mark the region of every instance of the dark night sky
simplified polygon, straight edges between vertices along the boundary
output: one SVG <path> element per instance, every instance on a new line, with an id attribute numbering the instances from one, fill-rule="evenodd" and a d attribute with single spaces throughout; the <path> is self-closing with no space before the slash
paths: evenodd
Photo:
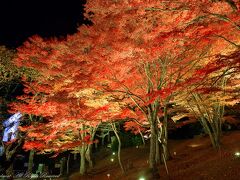
<path id="1" fill-rule="evenodd" d="M 43 37 L 61 37 L 76 32 L 77 26 L 83 22 L 83 17 L 82 13 L 83 5 L 84 0 L 0 0 L 0 45 L 5 45 L 9 47 L 16 47 L 22 44 L 29 37 L 33 35 L 38 34 Z"/>

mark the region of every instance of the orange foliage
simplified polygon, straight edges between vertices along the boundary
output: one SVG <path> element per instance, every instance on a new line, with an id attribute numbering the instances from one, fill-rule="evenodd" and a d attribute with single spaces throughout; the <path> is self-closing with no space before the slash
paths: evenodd
<path id="1" fill-rule="evenodd" d="M 239 32 L 237 24 L 240 20 L 239 10 L 233 11 L 228 3 L 223 1 L 216 3 L 205 0 L 187 0 L 167 1 L 163 0 L 157 1 L 121 0 L 117 1 L 87 0 L 85 16 L 93 22 L 92 26 L 81 26 L 78 33 L 70 36 L 65 40 L 44 40 L 37 36 L 30 38 L 22 47 L 18 48 L 18 56 L 15 61 L 18 66 L 26 66 L 38 70 L 39 75 L 35 81 L 30 82 L 24 79 L 26 85 L 25 96 L 20 99 L 26 104 L 22 105 L 15 105 L 15 109 L 20 109 L 24 113 L 39 115 L 49 118 L 49 123 L 42 125 L 41 129 L 48 138 L 48 141 L 59 143 L 59 137 L 74 140 L 81 124 L 95 125 L 102 121 L 110 121 L 129 116 L 147 122 L 146 113 L 156 101 L 160 101 L 160 106 L 164 106 L 167 101 L 174 100 L 174 96 L 183 90 L 197 84 L 202 84 L 208 75 L 228 65 L 214 62 L 215 55 L 221 53 L 221 50 L 227 48 L 229 44 L 218 42 L 225 42 L 225 39 L 238 43 L 239 37 L 234 36 Z M 114 94 L 118 97 L 114 100 L 108 98 L 108 103 L 96 107 L 87 105 L 87 101 L 96 97 L 93 93 L 83 97 L 77 97 L 78 92 L 83 91 L 88 88 L 98 90 L 110 96 Z M 124 110 L 126 104 L 135 110 L 132 112 Z M 113 103 L 117 99 L 123 103 L 118 107 Z M 68 149 L 70 145 L 67 139 L 65 144 L 60 145 Z M 73 127 L 72 134 L 68 138 L 67 131 Z M 38 141 L 46 141 L 45 138 Z M 225 58 L 223 55 L 218 58 Z M 49 147 L 53 145 L 49 142 Z M 123 95 L 123 99 L 119 98 Z"/>

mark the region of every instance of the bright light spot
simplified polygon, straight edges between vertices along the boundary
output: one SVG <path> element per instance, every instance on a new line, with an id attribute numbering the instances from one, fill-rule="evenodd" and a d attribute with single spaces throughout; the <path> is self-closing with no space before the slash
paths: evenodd
<path id="1" fill-rule="evenodd" d="M 147 135 L 142 136 L 146 139 L 150 138 L 147 136 L 149 135 Z"/>
<path id="2" fill-rule="evenodd" d="M 145 180 L 145 178 L 144 177 L 140 177 L 139 180 Z"/>
<path id="3" fill-rule="evenodd" d="M 110 176 L 110 174 L 107 174 L 108 179 Z"/>
<path id="4" fill-rule="evenodd" d="M 138 148 L 138 146 L 135 147 Z"/>
<path id="5" fill-rule="evenodd" d="M 111 158 L 111 162 L 115 161 L 113 160 L 115 159 Z"/>
<path id="6" fill-rule="evenodd" d="M 113 152 L 112 155 L 115 155 L 115 152 Z"/>
<path id="7" fill-rule="evenodd" d="M 236 152 L 235 155 L 236 156 L 240 157 L 240 152 Z"/>
<path id="8" fill-rule="evenodd" d="M 188 146 L 193 148 L 201 146 L 203 144 L 192 144 L 188 145 Z"/>

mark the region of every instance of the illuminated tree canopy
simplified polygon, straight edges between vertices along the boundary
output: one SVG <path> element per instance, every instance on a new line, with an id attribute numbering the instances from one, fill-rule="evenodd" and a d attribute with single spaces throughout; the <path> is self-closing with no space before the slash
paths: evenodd
<path id="1" fill-rule="evenodd" d="M 64 40 L 46 40 L 37 36 L 31 37 L 23 46 L 19 47 L 15 64 L 19 67 L 26 67 L 36 70 L 39 74 L 33 80 L 24 76 L 25 94 L 18 98 L 20 103 L 12 103 L 12 109 L 18 110 L 22 113 L 43 117 L 45 121 L 33 123 L 31 126 L 19 128 L 27 134 L 24 147 L 28 149 L 35 149 L 43 152 L 52 151 L 57 152 L 75 148 L 83 144 L 91 143 L 87 137 L 87 133 L 92 127 L 96 127 L 102 122 L 113 122 L 128 118 L 132 120 L 125 125 L 126 129 L 130 128 L 136 134 L 149 129 L 151 134 L 149 163 L 150 169 L 155 170 L 161 158 L 168 160 L 167 130 L 168 110 L 170 104 L 182 106 L 198 116 L 203 116 L 202 109 L 198 103 L 192 104 L 201 98 L 202 106 L 208 104 L 208 109 L 217 108 L 213 102 L 217 102 L 220 108 L 228 102 L 234 104 L 238 102 L 236 99 L 239 79 L 239 49 L 240 15 L 239 4 L 234 1 L 187 0 L 167 1 L 156 1 L 122 0 L 116 1 L 88 0 L 85 6 L 85 16 L 94 24 L 90 26 L 80 26 L 77 33 L 68 37 Z M 223 86 L 221 86 L 224 78 L 228 79 Z M 225 97 L 219 98 L 223 92 Z M 209 117 L 213 114 L 208 112 Z M 214 96 L 216 91 L 218 96 Z"/>

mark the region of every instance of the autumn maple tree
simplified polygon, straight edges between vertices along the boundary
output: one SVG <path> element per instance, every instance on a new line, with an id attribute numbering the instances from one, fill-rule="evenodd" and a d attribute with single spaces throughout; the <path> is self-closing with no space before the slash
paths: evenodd
<path id="1" fill-rule="evenodd" d="M 62 130 L 70 130 L 73 134 L 79 132 L 79 128 L 92 123 L 96 125 L 100 119 L 111 123 L 122 118 L 132 118 L 137 124 L 149 128 L 151 133 L 150 146 L 149 165 L 153 173 L 157 173 L 157 164 L 162 160 L 166 164 L 169 154 L 167 143 L 168 136 L 167 131 L 168 109 L 170 103 L 174 103 L 177 96 L 184 90 L 189 90 L 193 93 L 197 89 L 192 87 L 203 86 L 210 74 L 222 69 L 228 65 L 221 63 L 216 63 L 215 57 L 221 53 L 223 49 L 228 52 L 237 50 L 239 38 L 239 8 L 237 3 L 224 1 L 213 2 L 208 0 L 149 1 L 129 0 L 114 1 L 88 0 L 85 9 L 85 16 L 94 24 L 90 26 L 83 25 L 79 28 L 79 32 L 66 38 L 66 40 L 44 40 L 38 36 L 32 38 L 18 49 L 18 57 L 15 62 L 19 66 L 24 66 L 38 70 L 40 74 L 36 80 L 31 82 L 26 81 L 26 96 L 20 98 L 27 105 L 21 110 L 25 113 L 39 115 L 50 119 L 43 127 L 52 127 L 38 132 L 54 144 L 60 143 L 55 139 L 61 136 L 66 136 L 67 132 Z M 109 97 L 115 97 L 114 100 L 123 104 L 122 108 L 111 108 L 112 104 L 101 104 L 97 109 L 86 104 L 87 99 L 76 95 L 88 88 L 97 90 Z M 57 124 L 63 128 L 56 128 Z"/>
<path id="2" fill-rule="evenodd" d="M 24 65 L 30 68 L 36 69 L 39 75 L 32 80 L 23 77 L 25 87 L 24 92 L 26 93 L 18 98 L 19 103 L 12 104 L 12 109 L 18 110 L 26 114 L 32 115 L 38 118 L 36 122 L 29 123 L 30 125 L 19 129 L 26 133 L 24 147 L 27 151 L 33 149 L 41 153 L 59 153 L 68 150 L 73 150 L 75 153 L 79 151 L 81 156 L 80 167 L 80 173 L 83 174 L 86 172 L 85 160 L 89 161 L 89 166 L 92 167 L 91 152 L 91 148 L 98 125 L 108 117 L 108 109 L 110 114 L 116 111 L 114 101 L 109 109 L 109 101 L 113 101 L 110 96 L 102 95 L 102 93 L 90 88 L 88 81 L 90 82 L 90 77 L 84 69 L 89 65 L 84 62 L 78 62 L 74 57 L 78 59 L 79 57 L 71 53 L 68 42 L 63 43 L 52 41 L 44 41 L 39 37 L 34 37 L 22 47 L 18 51 L 18 57 L 15 63 L 20 66 Z M 105 114 L 100 113 L 105 110 Z M 83 55 L 86 52 L 82 51 Z M 69 60 L 65 58 L 70 58 Z"/>
<path id="3" fill-rule="evenodd" d="M 87 147 L 89 150 L 86 155 L 91 165 L 91 160 L 88 153 L 90 153 L 90 145 L 97 127 L 99 120 L 86 122 L 85 119 L 89 120 L 92 113 L 90 113 L 93 108 L 87 107 L 84 103 L 83 98 L 76 97 L 74 93 L 83 90 L 82 86 L 75 88 L 70 86 L 69 84 L 76 86 L 79 84 L 72 83 L 71 77 L 74 70 L 70 65 L 63 64 L 68 68 L 63 68 L 65 72 L 61 71 L 60 64 L 57 65 L 57 62 L 51 63 L 61 56 L 67 56 L 64 52 L 65 50 L 67 54 L 67 46 L 62 46 L 54 41 L 44 42 L 41 38 L 33 37 L 31 43 L 26 42 L 24 47 L 18 50 L 18 59 L 16 59 L 17 65 L 23 65 L 38 71 L 38 75 L 33 79 L 30 79 L 24 76 L 23 80 L 25 87 L 23 96 L 18 97 L 20 103 L 16 103 L 12 104 L 12 109 L 20 110 L 21 112 L 37 118 L 36 122 L 29 122 L 30 126 L 20 128 L 22 131 L 26 132 L 24 147 L 27 151 L 33 149 L 38 152 L 49 153 L 54 152 L 56 153 L 80 147 L 79 150 L 84 158 L 81 158 L 80 172 L 83 173 L 86 171 L 85 162 L 85 154 Z M 86 128 L 90 128 L 87 135 Z M 93 137 L 88 138 L 90 133 Z M 61 51 L 56 50 L 60 47 Z"/>
<path id="4" fill-rule="evenodd" d="M 174 96 L 190 86 L 201 84 L 209 74 L 224 67 L 212 61 L 213 57 L 223 49 L 235 50 L 238 39 L 238 22 L 239 20 L 237 4 L 234 7 L 227 2 L 223 1 L 219 2 L 203 1 L 150 1 L 146 2 L 136 1 L 110 1 L 106 2 L 98 1 L 88 1 L 86 5 L 86 16 L 90 18 L 94 25 L 93 27 L 80 27 L 80 33 L 74 37 L 81 39 L 85 36 L 94 39 L 94 43 L 89 45 L 88 56 L 92 59 L 98 59 L 97 79 L 102 80 L 106 91 L 121 92 L 126 95 L 125 101 L 131 105 L 135 112 L 142 112 L 141 121 L 149 124 L 151 131 L 150 156 L 150 168 L 155 169 L 156 165 L 160 158 L 167 159 L 168 154 L 167 145 L 167 108 L 169 103 L 174 100 Z M 162 152 L 159 156 L 159 150 L 162 146 Z M 160 120 L 161 115 L 164 117 L 162 123 Z M 216 46 L 213 51 L 212 46 Z M 228 46 L 234 46 L 232 49 Z M 159 149 L 159 140 L 161 146 Z"/>
<path id="5" fill-rule="evenodd" d="M 175 99 L 176 104 L 186 108 L 189 111 L 185 112 L 180 112 L 175 116 L 179 116 L 179 118 L 186 116 L 190 116 L 194 115 L 201 123 L 204 129 L 205 133 L 209 135 L 211 141 L 214 148 L 218 149 L 220 148 L 222 132 L 222 125 L 224 121 L 225 106 L 233 106 L 239 102 L 238 83 L 239 79 L 234 71 L 230 68 L 226 66 L 225 68 L 210 74 L 209 73 L 209 77 L 205 78 L 205 82 L 200 85 L 194 86 L 190 88 L 183 90 Z"/>

